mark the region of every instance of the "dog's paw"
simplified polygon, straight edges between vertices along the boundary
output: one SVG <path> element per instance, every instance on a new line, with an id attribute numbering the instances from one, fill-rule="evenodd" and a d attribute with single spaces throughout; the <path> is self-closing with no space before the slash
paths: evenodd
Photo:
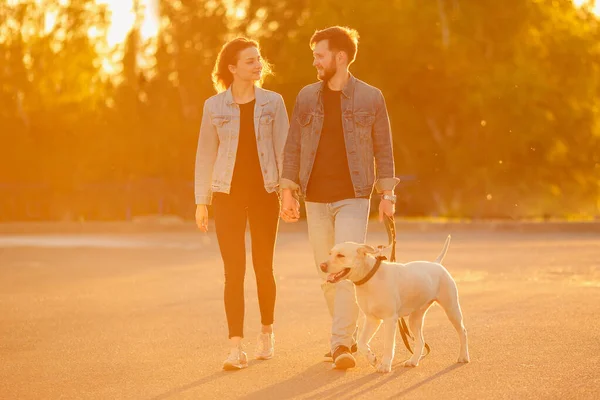
<path id="1" fill-rule="evenodd" d="M 366 355 L 368 361 L 370 365 L 374 367 L 377 366 L 378 361 L 376 355 L 371 351 L 369 351 Z"/>
<path id="2" fill-rule="evenodd" d="M 410 360 L 405 361 L 403 364 L 404 367 L 414 367 L 418 366 L 418 360 L 408 359 Z"/>
<path id="3" fill-rule="evenodd" d="M 359 343 L 358 348 L 359 352 L 366 358 L 368 362 L 371 366 L 376 367 L 378 360 L 375 354 L 371 349 L 369 346 L 361 346 Z"/>
<path id="4" fill-rule="evenodd" d="M 460 356 L 457 361 L 457 363 L 468 363 L 470 362 L 470 358 L 467 354 L 466 356 Z"/>
<path id="5" fill-rule="evenodd" d="M 381 363 L 378 364 L 376 368 L 378 373 L 390 373 L 391 371 L 391 363 L 389 364 L 381 362 Z"/>

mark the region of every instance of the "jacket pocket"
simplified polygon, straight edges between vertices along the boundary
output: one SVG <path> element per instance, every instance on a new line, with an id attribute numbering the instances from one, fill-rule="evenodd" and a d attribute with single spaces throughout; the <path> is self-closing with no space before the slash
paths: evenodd
<path id="1" fill-rule="evenodd" d="M 367 113 L 356 113 L 355 112 L 354 117 L 355 124 L 362 128 L 369 128 L 373 126 L 375 120 L 375 116 L 373 114 Z"/>
<path id="2" fill-rule="evenodd" d="M 258 125 L 259 129 L 259 140 L 271 140 L 273 132 L 273 124 L 274 118 L 273 114 L 269 113 L 268 114 L 264 114 L 260 116 Z"/>
<path id="3" fill-rule="evenodd" d="M 312 123 L 314 118 L 313 114 L 305 113 L 306 114 L 301 114 L 298 118 L 298 122 L 300 126 L 302 141 L 303 139 L 303 145 L 304 147 L 304 142 L 311 136 L 312 130 Z"/>
<path id="4" fill-rule="evenodd" d="M 273 115 L 269 113 L 270 114 L 265 114 L 261 115 L 260 120 L 260 125 L 271 125 L 274 119 L 274 117 Z"/>
<path id="5" fill-rule="evenodd" d="M 361 145 L 368 144 L 372 142 L 371 134 L 372 130 L 375 120 L 375 115 L 370 113 L 364 112 L 354 113 L 353 117 L 355 128 L 355 134 L 358 141 Z"/>
<path id="6" fill-rule="evenodd" d="M 221 127 L 231 121 L 231 117 L 230 116 L 222 115 L 216 115 L 211 117 L 211 123 L 217 127 Z"/>
<path id="7" fill-rule="evenodd" d="M 225 115 L 215 115 L 211 117 L 211 122 L 215 127 L 220 140 L 222 140 L 228 136 L 230 123 L 231 123 L 231 116 Z"/>
<path id="8" fill-rule="evenodd" d="M 373 183 L 374 169 L 374 159 L 372 131 L 375 120 L 375 116 L 373 113 L 365 112 L 358 112 L 353 115 L 355 130 L 355 149 L 358 156 L 355 160 L 359 163 L 356 167 L 360 170 L 360 187 L 367 187 Z"/>
<path id="9" fill-rule="evenodd" d="M 308 126 L 311 123 L 313 116 L 312 114 L 305 113 L 307 114 L 302 114 L 298 117 L 298 121 L 301 126 L 304 127 Z"/>

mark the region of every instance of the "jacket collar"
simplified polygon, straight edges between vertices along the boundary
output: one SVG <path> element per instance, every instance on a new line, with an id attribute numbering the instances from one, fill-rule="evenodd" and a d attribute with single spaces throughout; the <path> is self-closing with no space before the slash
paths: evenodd
<path id="1" fill-rule="evenodd" d="M 347 98 L 351 98 L 354 91 L 355 84 L 357 79 L 349 72 L 349 78 L 342 90 L 342 94 Z M 319 86 L 318 91 L 321 92 L 325 89 L 325 86 L 326 82 L 322 81 L 320 85 Z"/>
<path id="2" fill-rule="evenodd" d="M 255 94 L 256 104 L 260 106 L 264 106 L 266 104 L 270 101 L 267 95 L 267 91 L 259 87 L 255 86 Z M 225 100 L 226 104 L 231 105 L 235 104 L 232 92 L 231 84 L 225 92 Z"/>

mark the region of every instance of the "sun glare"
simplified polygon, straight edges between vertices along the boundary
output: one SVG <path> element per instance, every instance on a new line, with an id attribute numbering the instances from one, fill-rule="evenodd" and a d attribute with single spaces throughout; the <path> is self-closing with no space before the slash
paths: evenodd
<path id="1" fill-rule="evenodd" d="M 143 11 L 136 22 L 136 15 L 133 5 L 133 0 L 96 0 L 97 3 L 106 5 L 110 14 L 110 22 L 106 36 L 106 43 L 111 50 L 117 50 L 111 57 L 107 56 L 102 58 L 101 63 L 103 71 L 117 80 L 116 74 L 119 72 L 118 64 L 123 51 L 122 45 L 134 26 L 138 24 L 139 29 L 142 41 L 147 44 L 143 54 L 139 54 L 137 58 L 138 66 L 145 69 L 152 69 L 154 56 L 152 53 L 155 49 L 155 40 L 159 32 L 160 26 L 160 21 L 158 5 L 158 0 L 140 0 L 140 5 Z"/>
<path id="2" fill-rule="evenodd" d="M 139 9 L 137 17 L 134 8 L 134 0 L 95 0 L 96 4 L 106 4 L 109 14 L 109 24 L 106 31 L 96 26 L 91 26 L 88 32 L 89 38 L 101 39 L 102 44 L 98 49 L 103 72 L 109 75 L 119 74 L 119 58 L 123 52 L 123 44 L 134 27 L 139 28 L 140 38 L 144 44 L 142 53 L 138 57 L 138 66 L 143 69 L 151 69 L 154 64 L 154 54 L 157 44 L 157 40 L 161 27 L 161 20 L 158 0 L 139 0 Z M 43 21 L 45 33 L 49 33 L 56 27 L 59 11 L 56 6 L 66 6 L 71 0 L 58 0 L 53 7 L 46 7 Z M 228 17 L 239 21 L 246 18 L 248 1 L 222 0 L 228 8 Z M 588 7 L 595 15 L 600 15 L 600 0 L 572 0 L 575 7 Z M 259 12 L 258 19 L 248 28 L 251 32 L 260 28 L 261 24 L 261 16 Z M 26 36 L 35 35 L 33 25 L 24 28 L 21 32 Z M 19 4 L 22 0 L 3 0 L 10 6 Z M 0 43 L 3 36 L 1 23 L 0 25 Z M 39 4 L 45 4 L 43 0 L 34 0 Z"/>
<path id="3" fill-rule="evenodd" d="M 600 0 L 596 0 L 591 8 L 592 12 L 597 15 L 600 15 Z M 594 0 L 573 0 L 573 4 L 577 7 L 580 7 L 586 4 L 590 4 Z"/>
<path id="4" fill-rule="evenodd" d="M 95 0 L 100 4 L 106 4 L 111 14 L 111 21 L 107 36 L 107 43 L 111 48 L 123 42 L 133 27 L 136 21 L 136 16 L 133 7 L 133 0 Z M 157 0 L 141 0 L 140 3 L 144 9 L 140 30 L 143 40 L 147 40 L 156 36 L 159 29 L 159 20 Z"/>
<path id="5" fill-rule="evenodd" d="M 144 12 L 143 22 L 141 28 L 141 35 L 143 40 L 148 40 L 148 39 L 156 37 L 159 31 L 160 20 L 158 7 L 157 0 L 146 0 L 146 6 Z"/>

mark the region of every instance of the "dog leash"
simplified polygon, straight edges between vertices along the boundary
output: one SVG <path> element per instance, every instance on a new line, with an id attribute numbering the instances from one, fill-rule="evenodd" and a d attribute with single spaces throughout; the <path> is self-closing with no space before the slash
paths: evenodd
<path id="1" fill-rule="evenodd" d="M 396 262 L 396 238 L 395 219 L 393 215 L 389 216 L 385 215 L 384 221 L 388 238 L 389 246 L 392 246 L 390 257 L 391 262 Z M 414 341 L 415 339 L 411 334 L 406 323 L 404 318 L 400 317 L 398 321 L 398 328 L 400 332 L 403 342 L 408 351 L 413 355 L 413 350 L 409 343 L 408 338 Z M 430 346 L 425 342 L 424 347 L 426 351 L 422 356 L 423 358 L 430 353 Z"/>

